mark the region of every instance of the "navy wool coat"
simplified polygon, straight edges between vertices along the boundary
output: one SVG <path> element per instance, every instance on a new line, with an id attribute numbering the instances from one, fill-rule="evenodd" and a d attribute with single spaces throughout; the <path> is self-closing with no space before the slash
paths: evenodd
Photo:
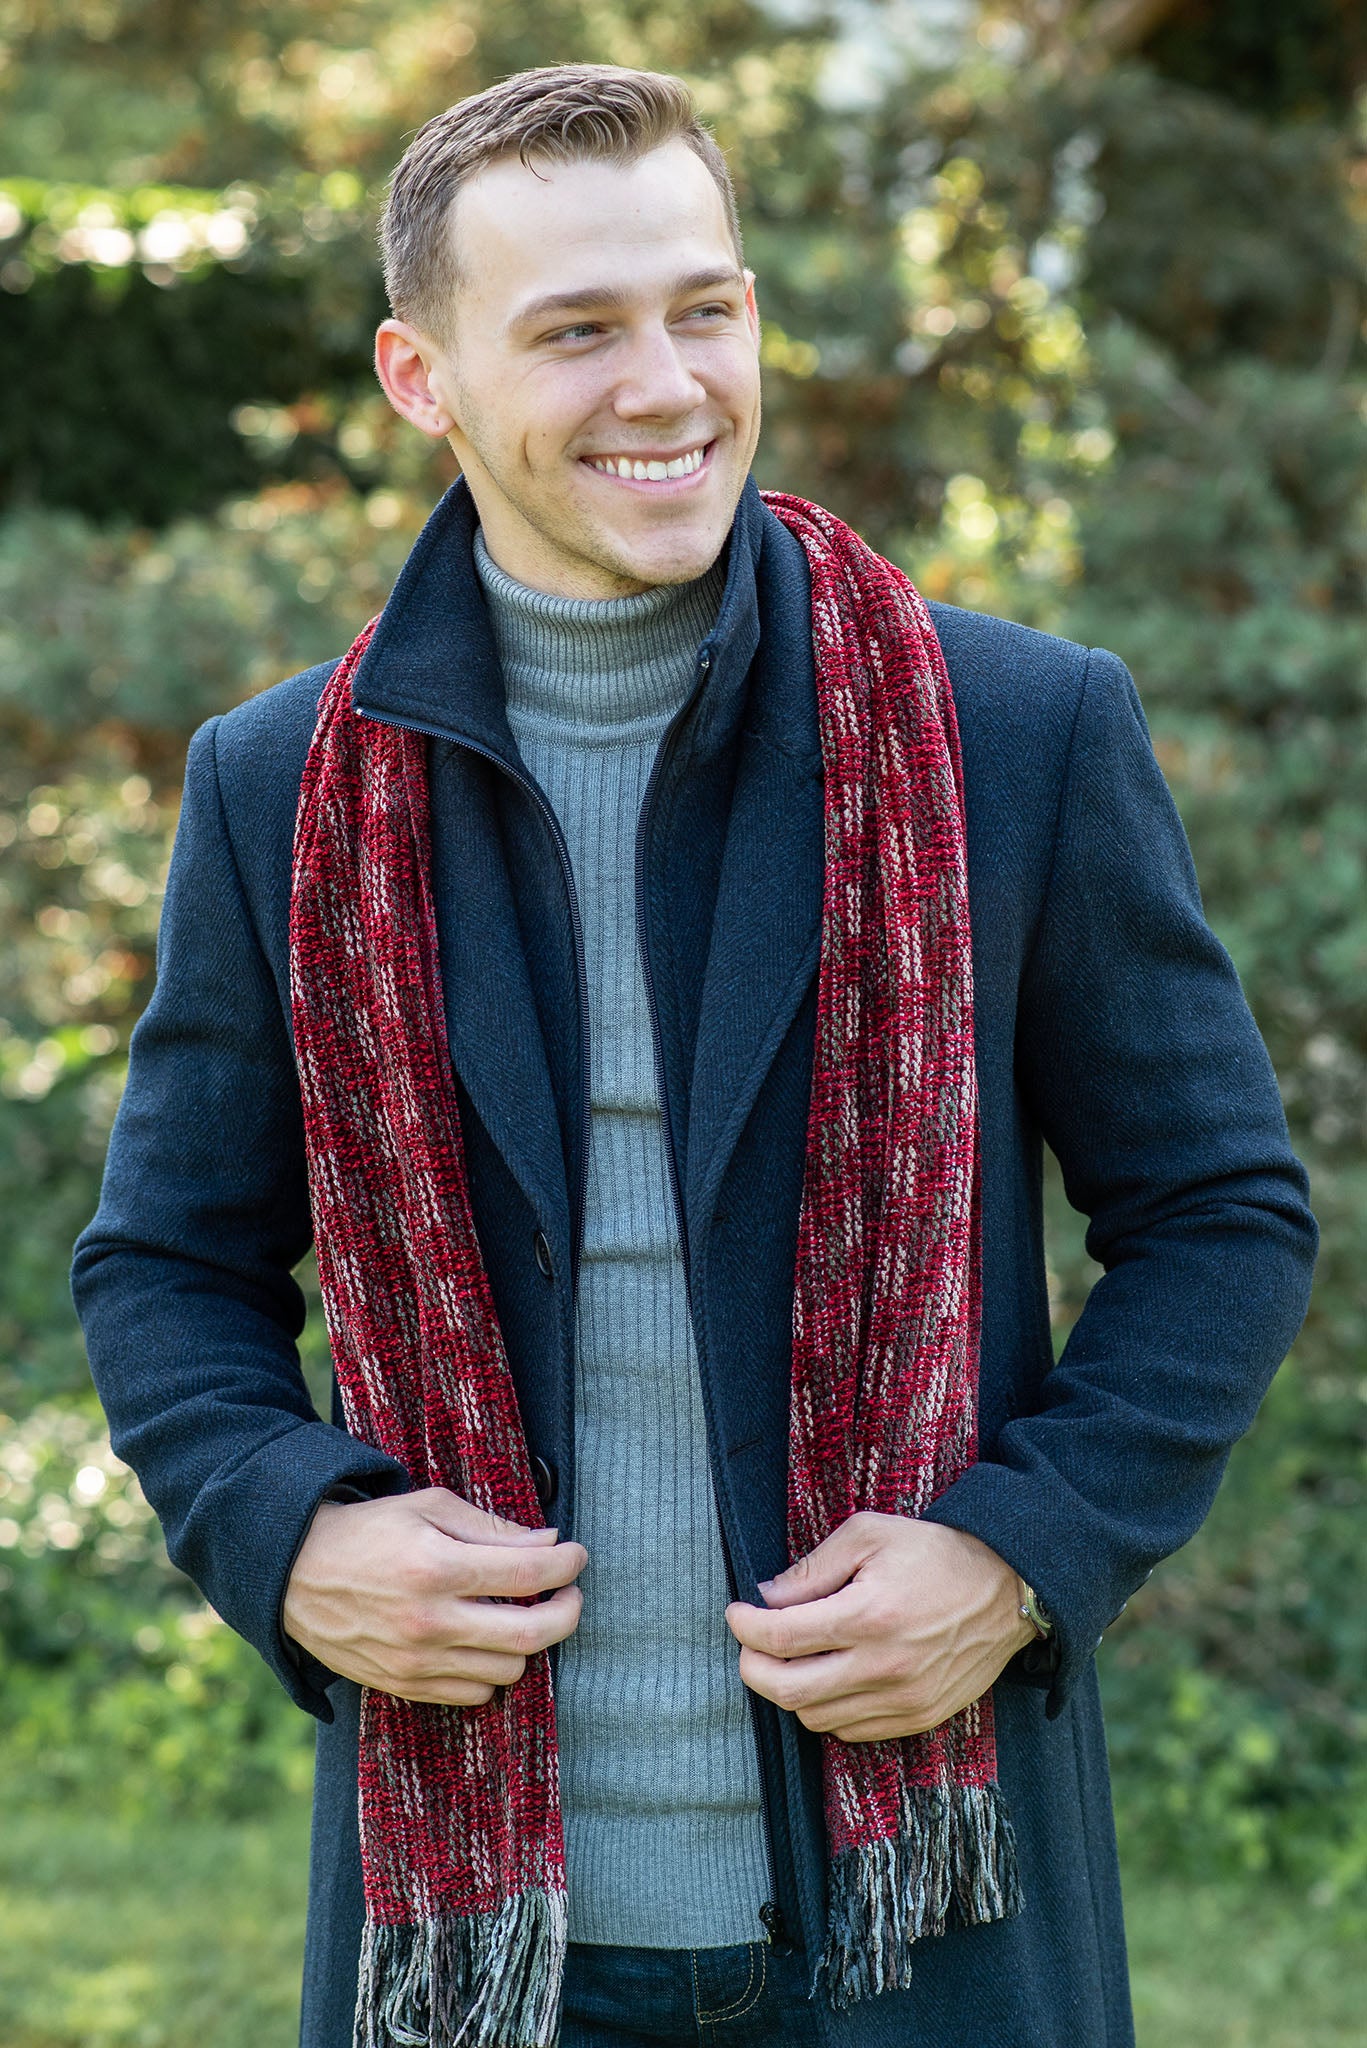
<path id="1" fill-rule="evenodd" d="M 1191 1537 L 1303 1316 L 1316 1238 L 1268 1059 L 1229 959 L 1206 925 L 1189 852 L 1128 673 L 1117 658 L 986 616 L 932 606 L 962 727 L 984 1176 L 980 1460 L 932 1505 L 931 1518 L 979 1536 L 1034 1586 L 1057 1619 L 1056 1641 L 1016 1656 L 995 1687 L 1000 1781 L 1014 1817 L 1027 1905 L 1016 1919 L 922 1942 L 912 1986 L 836 2013 L 816 1998 L 829 2048 L 1122 2048 L 1133 2039 L 1095 1652 L 1103 1632 L 1157 1562 Z M 320 1723 L 302 2033 L 305 2048 L 348 2048 L 363 1908 L 356 1819 L 357 1688 L 293 1650 L 279 1627 L 283 1588 L 318 1500 L 405 1489 L 406 1472 L 310 1403 L 294 1349 L 304 1311 L 292 1271 L 311 1241 L 299 1094 L 291 1047 L 287 945 L 292 829 L 325 664 L 207 723 L 192 742 L 150 1007 L 137 1029 L 99 1209 L 77 1245 L 73 1284 L 112 1438 L 162 1519 L 172 1557 Z M 689 702 L 666 737 L 638 832 L 637 886 L 718 1508 L 739 1596 L 784 1566 L 792 1285 L 814 1026 L 823 869 L 822 777 L 804 555 L 748 483 L 731 533 L 725 594 Z M 474 505 L 459 482 L 439 504 L 406 564 L 352 687 L 358 711 L 429 734 L 434 873 L 443 986 L 472 1203 L 547 1519 L 574 1533 L 573 1296 L 583 1209 L 587 1058 L 577 912 L 557 824 L 517 754 L 471 552 Z M 827 1881 L 817 1736 L 752 1693 L 781 1938 L 820 1951 Z M 1103 1274 L 1055 1364 L 1041 1244 L 1042 1145 L 1053 1148 Z"/>

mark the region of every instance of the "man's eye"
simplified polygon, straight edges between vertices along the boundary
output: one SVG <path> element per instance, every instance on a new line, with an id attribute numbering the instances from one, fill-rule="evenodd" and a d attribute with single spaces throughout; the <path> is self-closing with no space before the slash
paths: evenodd
<path id="1" fill-rule="evenodd" d="M 685 317 L 690 319 L 699 318 L 722 318 L 728 316 L 732 310 L 729 306 L 722 304 L 710 304 L 704 306 L 696 307 L 689 310 Z"/>
<path id="2" fill-rule="evenodd" d="M 571 341 L 590 337 L 598 331 L 594 323 L 580 323 L 557 331 L 546 337 L 549 342 Z"/>

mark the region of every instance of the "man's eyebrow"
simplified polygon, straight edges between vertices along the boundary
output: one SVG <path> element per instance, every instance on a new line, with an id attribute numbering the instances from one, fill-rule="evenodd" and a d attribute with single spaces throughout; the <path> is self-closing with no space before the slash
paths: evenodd
<path id="1" fill-rule="evenodd" d="M 571 291 L 546 295 L 515 311 L 508 324 L 513 328 L 522 329 L 559 314 L 597 308 L 618 309 L 629 303 L 632 294 L 619 285 L 586 285 Z M 710 268 L 690 273 L 676 280 L 669 293 L 670 298 L 686 296 L 697 291 L 744 284 L 742 273 L 736 268 Z"/>

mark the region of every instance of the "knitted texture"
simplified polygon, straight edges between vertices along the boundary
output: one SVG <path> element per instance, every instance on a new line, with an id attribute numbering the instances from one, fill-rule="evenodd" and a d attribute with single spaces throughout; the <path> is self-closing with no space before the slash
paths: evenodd
<path id="1" fill-rule="evenodd" d="M 424 742 L 414 734 L 355 716 L 349 680 L 374 630 L 373 620 L 347 654 L 324 695 L 300 790 L 291 912 L 292 1002 L 319 1275 L 348 1431 L 402 1461 L 416 1487 L 443 1485 L 481 1507 L 532 1526 L 541 1521 L 515 1392 L 472 1222 L 446 1037 L 431 886 Z M 529 1660 L 522 1679 L 477 1708 L 450 1709 L 363 1690 L 359 1747 L 360 1832 L 367 1909 L 355 2031 L 364 2048 L 422 2040 L 446 2048 L 460 2035 L 473 2048 L 517 2048 L 554 2039 L 566 1906 L 549 1662 L 544 1653 Z"/>
<path id="2" fill-rule="evenodd" d="M 978 1300 L 977 1125 L 962 777 L 949 681 L 927 610 L 908 581 L 830 514 L 791 497 L 765 495 L 805 548 L 812 574 L 815 665 L 825 781 L 826 863 L 816 1045 L 795 1281 L 789 1528 L 795 1558 L 860 1509 L 916 1515 L 975 1459 Z M 372 621 L 327 684 L 300 791 L 291 915 L 292 1006 L 321 1284 L 348 1431 L 402 1461 L 416 1486 L 439 1485 L 528 1526 L 540 1521 L 514 1389 L 471 1217 L 441 1000 L 429 859 L 425 743 L 419 735 L 357 716 L 349 691 Z M 367 1909 L 355 2029 L 359 2048 L 426 2042 L 436 2048 L 550 2048 L 556 2038 L 566 1907 L 549 1660 L 543 1652 L 483 1707 L 437 1708 L 365 1691 L 360 1736 L 360 1822 Z M 948 1924 L 1000 1918 L 1020 1904 L 1009 1823 L 996 1789 L 990 1696 L 926 1735 L 857 1746 L 822 1738 L 832 1887 L 824 1973 L 834 2006 L 905 1983 L 913 1941 Z"/>
<path id="3" fill-rule="evenodd" d="M 668 1167 L 651 1018 L 637 929 L 635 850 L 642 803 L 666 728 L 694 689 L 699 649 L 716 622 L 727 570 L 721 559 L 699 580 L 617 599 L 578 599 L 529 590 L 491 563 L 477 527 L 472 550 L 503 674 L 508 722 L 523 762 L 559 818 L 571 861 L 581 920 L 589 1020 L 590 1112 L 573 1341 L 574 1532 L 591 1557 L 592 1593 L 555 1659 L 556 1731 L 571 1943 L 688 1949 L 732 1945 L 763 1936 L 757 1910 L 770 1895 L 759 1762 L 751 1711 L 724 1611 L 729 1597 L 681 1240 Z"/>
<path id="4" fill-rule="evenodd" d="M 791 496 L 764 494 L 804 547 L 811 575 L 818 706 L 824 768 L 826 861 L 814 1060 L 796 1266 L 789 1464 L 789 1552 L 800 1558 L 859 1510 L 916 1516 L 977 1458 L 976 1405 L 980 1294 L 978 1127 L 972 1024 L 972 975 L 961 759 L 949 677 L 929 614 L 914 585 L 828 512 Z M 925 1734 L 872 1743 L 821 1743 L 832 1900 L 823 1967 L 835 2006 L 908 1983 L 910 1944 L 956 1917 L 969 1924 L 1002 1917 L 1020 1907 L 1010 1823 L 996 1790 L 991 1694 Z"/>

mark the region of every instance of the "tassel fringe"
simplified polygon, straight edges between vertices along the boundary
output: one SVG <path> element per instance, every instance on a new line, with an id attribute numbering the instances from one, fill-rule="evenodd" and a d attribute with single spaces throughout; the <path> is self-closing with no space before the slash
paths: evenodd
<path id="1" fill-rule="evenodd" d="M 905 1792 L 898 1836 L 844 1852 L 832 1862 L 826 1950 L 813 1977 L 813 1996 L 824 1973 L 831 2006 L 838 2011 L 884 1991 L 906 1989 L 911 1981 L 911 1948 L 919 1938 L 942 1934 L 951 1921 L 971 1926 L 1014 1916 L 1023 1907 L 1014 1836 L 1007 1808 L 996 1785 L 954 1788 L 911 1786 Z"/>
<path id="2" fill-rule="evenodd" d="M 553 2048 L 558 2036 L 560 1996 L 567 1937 L 567 1904 L 565 1891 L 526 1890 L 495 1912 L 424 1920 L 415 1924 L 383 1925 L 367 1920 L 361 1951 L 354 2039 L 356 2048 Z"/>

